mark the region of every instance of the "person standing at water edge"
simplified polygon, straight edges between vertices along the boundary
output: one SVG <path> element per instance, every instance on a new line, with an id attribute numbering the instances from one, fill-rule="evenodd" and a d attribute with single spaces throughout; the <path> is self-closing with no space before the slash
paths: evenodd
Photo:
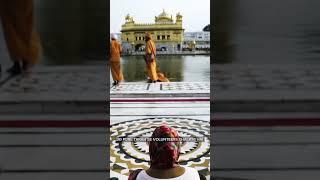
<path id="1" fill-rule="evenodd" d="M 0 0 L 0 16 L 2 24 L 5 39 L 9 53 L 10 57 L 14 64 L 11 68 L 6 71 L 14 75 L 29 71 L 32 65 L 36 64 L 40 56 L 41 45 L 40 44 L 40 39 L 34 27 L 34 11 L 33 0 Z"/>
<path id="2" fill-rule="evenodd" d="M 145 56 L 145 60 L 146 62 L 148 75 L 150 79 L 150 81 L 154 83 L 158 81 L 158 78 L 156 68 L 156 47 L 154 42 L 153 41 L 149 32 L 147 32 L 145 36 L 146 42 L 146 46 L 145 51 L 146 49 Z"/>
<path id="3" fill-rule="evenodd" d="M 117 40 L 117 38 L 115 34 L 112 34 L 111 38 L 110 49 L 110 65 L 112 76 L 114 81 L 113 85 L 117 85 L 118 84 L 122 81 L 123 81 L 123 76 L 121 68 L 120 57 L 122 49 L 120 44 Z"/>

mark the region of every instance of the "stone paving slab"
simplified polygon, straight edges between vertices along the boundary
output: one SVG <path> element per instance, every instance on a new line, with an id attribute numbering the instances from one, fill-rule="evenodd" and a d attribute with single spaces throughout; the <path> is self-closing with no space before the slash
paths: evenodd
<path id="1" fill-rule="evenodd" d="M 118 86 L 108 87 L 106 65 L 102 64 L 100 65 L 76 66 L 58 66 L 54 67 L 38 66 L 35 70 L 33 74 L 11 78 L 6 82 L 0 86 L 0 104 L 2 111 L 13 109 L 16 107 L 20 112 L 34 112 L 38 111 L 49 113 L 53 107 L 61 109 L 52 111 L 53 112 L 72 112 L 85 113 L 87 109 L 91 112 L 102 110 L 100 107 L 104 106 L 106 97 L 109 90 L 112 98 L 119 98 L 126 97 L 137 98 L 148 97 L 152 98 L 157 97 L 210 97 L 210 88 L 212 91 L 215 111 L 258 111 L 307 111 L 311 112 L 320 111 L 320 96 L 318 92 L 320 89 L 320 66 L 304 66 L 290 65 L 286 66 L 266 65 L 255 66 L 225 65 L 212 65 L 213 72 L 211 82 L 181 82 L 159 83 L 154 84 L 126 82 Z"/>
<path id="2" fill-rule="evenodd" d="M 18 100 L 30 99 L 34 98 L 37 99 L 36 96 L 41 96 L 41 99 L 50 99 L 54 97 L 58 99 L 61 96 L 65 95 L 63 98 L 67 100 L 72 99 L 83 94 L 104 93 L 108 90 L 106 80 L 106 68 L 98 66 L 73 66 L 69 67 L 39 67 L 35 69 L 33 73 L 16 76 L 12 78 L 0 87 L 1 96 L 7 99 L 11 98 L 15 95 Z M 67 96 L 72 96 L 72 98 L 67 98 Z M 5 97 L 9 96 L 9 98 Z"/>
<path id="3" fill-rule="evenodd" d="M 47 102 L 49 101 L 37 102 L 28 102 L 22 101 L 17 103 L 7 102 L 1 102 L 0 105 L 0 114 L 2 115 L 21 114 L 28 115 L 37 114 L 39 115 L 44 114 L 50 114 L 54 113 L 62 115 L 66 115 L 78 113 L 78 114 L 97 113 L 108 113 L 109 109 L 108 109 L 105 101 L 99 102 L 77 102 L 61 101 Z"/>
<path id="4" fill-rule="evenodd" d="M 131 117 L 125 116 L 113 116 L 111 119 L 113 120 L 109 123 L 111 124 L 116 123 L 121 123 L 129 120 L 142 119 L 146 119 L 151 117 L 149 116 L 129 116 Z M 178 116 L 181 118 L 185 118 L 196 119 L 204 121 L 208 121 L 209 124 L 210 120 L 210 116 L 208 115 L 198 115 L 196 116 Z M 172 117 L 174 118 L 176 116 L 171 116 Z M 166 117 L 170 117 L 170 116 L 166 116 Z"/>
<path id="5" fill-rule="evenodd" d="M 289 179 L 294 179 L 298 172 L 300 178 L 312 179 L 313 175 L 317 175 L 317 169 L 319 161 L 315 158 L 318 154 L 319 148 L 317 144 L 319 141 L 313 136 L 319 133 L 319 127 L 317 131 L 309 132 L 310 128 L 286 127 L 270 129 L 266 132 L 266 128 L 255 128 L 251 127 L 244 131 L 239 132 L 229 129 L 214 128 L 218 131 L 210 135 L 216 138 L 211 145 L 215 162 L 213 171 L 214 177 L 252 179 Z M 94 146 L 94 142 L 98 144 L 102 143 L 104 134 L 104 128 L 98 129 L 92 129 L 88 128 L 84 129 L 49 129 L 45 128 L 33 129 L 20 129 L 9 129 L 15 132 L 5 136 L 11 136 L 14 141 L 10 141 L 10 145 L 28 145 L 24 147 L 2 147 L 0 150 L 4 152 L 5 158 L 1 158 L 2 170 L 1 177 L 5 177 L 11 179 L 18 179 L 22 177 L 45 178 L 51 176 L 61 178 L 77 178 L 78 171 L 82 171 L 83 176 L 78 179 L 86 179 L 91 174 L 91 179 L 101 177 L 103 169 L 100 167 L 105 167 L 105 161 L 102 157 L 109 145 L 101 146 L 100 150 L 93 147 L 83 148 L 82 146 Z M 25 132 L 34 132 L 37 131 L 49 134 L 34 135 L 36 139 L 33 142 L 31 135 Z M 97 133 L 96 136 L 92 134 L 88 136 L 87 131 L 93 131 Z M 81 146 L 69 148 L 68 146 L 77 144 Z M 60 143 L 61 147 L 51 147 L 47 145 L 59 145 Z M 0 129 L 0 133 L 9 131 L 5 129 Z M 264 145 L 267 136 L 271 138 Z M 78 131 L 75 135 L 67 133 Z M 31 147 L 36 144 L 42 145 L 38 147 Z M 275 173 L 275 176 L 269 176 L 269 173 Z M 307 146 L 299 143 L 309 143 Z M 49 138 L 57 135 L 56 139 Z M 1 145 L 7 144 L 1 141 Z M 291 145 L 286 142 L 288 139 Z M 85 159 L 90 156 L 90 160 Z M 22 171 L 29 172 L 24 174 Z M 20 131 L 20 135 L 16 133 Z M 236 142 L 237 138 L 240 142 Z"/>
<path id="6" fill-rule="evenodd" d="M 261 90 L 320 90 L 320 65 L 306 65 L 302 66 L 294 65 L 288 65 L 284 66 L 276 65 L 259 65 L 261 66 L 253 65 L 227 65 L 213 65 L 213 70 L 214 72 L 212 81 L 211 88 L 219 93 L 220 91 L 231 90 L 244 90 L 253 92 L 257 92 Z"/>
<path id="7" fill-rule="evenodd" d="M 109 120 L 108 115 L 107 117 L 106 113 L 73 113 L 75 114 L 70 113 L 66 114 L 57 113 L 53 113 L 37 114 L 39 113 L 31 114 L 26 113 L 24 114 L 20 113 L 18 114 L 10 113 L 12 114 L 7 114 L 1 113 L 0 116 L 0 121 L 2 120 L 7 121 L 11 121 L 22 120 L 20 121 L 26 120 L 39 121 L 48 120 L 57 121 L 61 120 L 66 121 L 77 121 L 81 120 L 85 121 L 92 120 Z"/>
<path id="8" fill-rule="evenodd" d="M 211 89 L 213 92 L 213 101 L 212 106 L 215 112 L 297 112 L 320 112 L 320 96 L 319 92 L 320 88 L 320 65 L 268 65 L 267 63 L 263 65 L 238 65 L 234 64 L 220 65 L 215 64 L 211 67 L 214 72 L 211 78 Z"/>
<path id="9" fill-rule="evenodd" d="M 96 169 L 102 170 L 107 166 L 104 160 L 104 156 L 107 157 L 105 151 L 107 151 L 106 146 L 101 145 L 100 147 L 96 146 L 88 146 L 84 145 L 76 147 L 72 147 L 64 145 L 60 147 L 50 147 L 46 146 L 42 147 L 23 147 L 13 148 L 15 147 L 0 148 L 0 156 L 1 158 L 0 163 L 5 166 L 1 168 L 15 170 L 21 169 L 28 170 L 46 170 L 63 169 L 71 171 L 74 170 L 84 170 L 82 171 L 93 169 L 98 170 Z M 10 160 L 14 157 L 17 159 L 14 161 Z"/>
<path id="10" fill-rule="evenodd" d="M 296 118 L 319 118 L 320 116 L 320 112 L 253 112 L 255 113 L 250 112 L 244 113 L 245 112 L 240 113 L 220 112 L 214 113 L 212 110 L 211 113 L 211 118 L 214 119 L 221 119 L 219 120 L 228 119 L 236 119 L 234 120 L 241 119 L 246 119 L 250 120 L 253 119 L 253 120 L 258 118 L 261 119 L 277 119 L 281 118 L 285 119 Z M 274 128 L 272 127 L 272 129 L 276 129 Z M 318 129 L 320 128 L 314 127 Z"/>
<path id="11" fill-rule="evenodd" d="M 132 83 L 126 82 L 128 83 L 123 83 L 116 86 L 112 86 L 110 90 L 110 94 L 112 98 L 117 97 L 210 97 L 210 82 L 181 82 L 159 83 Z"/>
<path id="12" fill-rule="evenodd" d="M 318 179 L 320 170 L 319 167 L 319 161 L 317 153 L 320 142 L 317 134 L 320 132 L 319 126 L 283 126 L 249 127 L 235 126 L 233 127 L 214 127 L 211 134 L 214 138 L 213 149 L 213 154 L 215 161 L 213 169 L 213 173 L 215 177 L 251 180 L 255 179 L 267 180 L 272 179 L 276 180 L 289 179 Z M 319 112 L 309 113 L 311 112 L 289 112 L 281 113 L 277 112 L 233 113 L 221 113 L 219 112 L 212 115 L 213 119 L 231 119 L 235 120 L 240 119 L 255 120 L 256 122 L 259 118 L 266 119 L 276 119 L 319 118 Z"/>
<path id="13" fill-rule="evenodd" d="M 0 85 L 0 113 L 3 114 L 18 113 L 31 114 L 70 113 L 99 113 L 106 112 L 105 104 L 108 89 L 106 81 L 107 73 L 105 64 L 99 65 L 77 66 L 37 66 L 31 74 L 25 74 L 13 77 L 12 77 Z"/>
<path id="14" fill-rule="evenodd" d="M 215 163 L 213 169 L 213 173 L 216 177 L 220 177 L 240 179 L 272 179 L 276 180 L 285 179 L 317 179 L 319 174 L 319 162 L 317 156 L 319 149 L 319 143 L 318 139 L 313 139 L 312 143 L 308 137 L 312 137 L 312 133 L 308 133 L 308 128 L 301 131 L 276 133 L 269 131 L 266 136 L 266 132 L 263 128 L 259 132 L 259 128 L 249 128 L 255 130 L 248 133 L 246 138 L 246 132 L 237 132 L 231 131 L 222 133 L 221 131 L 213 134 L 217 141 L 213 148 L 213 155 L 215 158 Z M 228 142 L 229 138 L 235 138 L 239 141 Z M 266 139 L 268 135 L 270 139 Z"/>
<path id="15" fill-rule="evenodd" d="M 226 90 L 222 92 L 217 90 L 215 94 L 215 100 L 218 101 L 230 101 L 234 100 L 251 101 L 296 101 L 294 100 L 301 101 L 318 101 L 320 100 L 320 96 L 319 91 L 315 90 L 290 90 L 292 91 L 286 90 L 262 90 L 252 91 L 240 90 L 236 91 Z"/>
<path id="16" fill-rule="evenodd" d="M 277 127 L 257 128 L 253 127 L 235 128 L 224 128 L 216 127 L 212 132 L 213 142 L 211 146 L 215 163 L 212 168 L 214 177 L 246 179 L 297 179 L 301 178 L 312 179 L 313 175 L 317 175 L 319 164 L 317 157 L 319 150 L 319 141 L 317 138 L 320 131 L 319 127 Z M 3 140 L 0 140 L 0 150 L 5 157 L 0 159 L 2 172 L 1 177 L 7 179 L 15 179 L 32 177 L 34 179 L 48 178 L 52 177 L 64 179 L 69 178 L 85 179 L 91 177 L 91 179 L 96 178 L 102 178 L 103 173 L 108 176 L 107 172 L 103 172 L 105 165 L 104 152 L 108 147 L 108 143 L 103 136 L 108 135 L 104 128 L 35 128 L 31 129 L 15 128 L 2 128 L 0 131 Z M 144 116 L 130 117 L 126 117 L 122 116 L 115 119 L 116 123 L 122 122 L 132 118 L 134 119 L 149 118 Z M 232 117 L 237 117 L 242 118 L 255 115 L 246 113 L 234 115 L 226 114 L 218 116 L 227 118 Z M 309 114 L 294 114 L 284 113 L 281 117 L 302 117 Z M 280 116 L 279 114 L 263 114 L 263 117 L 269 117 Z M 198 117 L 180 116 L 184 118 L 201 119 Z M 83 177 L 76 176 L 82 170 Z M 93 115 L 98 118 L 104 116 L 101 114 Z M 120 108 L 120 104 L 116 103 L 114 108 Z M 309 116 L 315 117 L 317 113 L 313 113 Z M 269 173 L 274 173 L 276 176 L 269 176 Z M 138 104 L 142 107 L 146 107 L 148 105 Z M 58 120 L 59 116 L 53 116 L 53 118 Z M 5 138 L 12 139 L 9 143 Z M 64 116 L 59 119 L 67 119 Z M 29 134 L 37 132 L 41 134 Z M 123 107 L 128 106 L 123 103 Z M 37 118 L 41 121 L 41 116 Z M 99 144 L 103 146 L 95 147 Z M 90 157 L 89 161 L 86 157 Z"/>
<path id="17" fill-rule="evenodd" d="M 183 82 L 161 83 L 152 84 L 144 83 L 124 83 L 117 86 L 113 86 L 110 90 L 107 86 L 106 75 L 106 68 L 97 66 L 89 66 L 81 67 L 77 66 L 63 67 L 56 66 L 58 67 L 39 67 L 31 74 L 12 78 L 7 82 L 1 86 L 0 90 L 1 94 L 1 99 L 13 99 L 13 96 L 16 96 L 17 101 L 22 100 L 33 99 L 37 100 L 44 99 L 52 100 L 54 98 L 60 99 L 73 100 L 77 97 L 85 98 L 85 95 L 106 93 L 109 90 L 111 94 L 130 94 L 135 93 L 140 94 L 149 93 L 153 94 L 170 93 L 186 93 L 190 94 L 195 93 L 210 93 L 210 82 Z"/>
<path id="18" fill-rule="evenodd" d="M 106 169 L 106 161 L 104 157 L 108 157 L 106 146 L 106 128 L 0 128 L 1 139 L 0 142 L 0 179 L 16 180 L 21 179 L 46 179 L 50 180 L 59 179 L 63 180 L 72 179 L 82 180 L 91 179 L 108 179 L 108 173 Z M 105 117 L 105 115 L 95 114 L 60 116 L 56 114 L 46 115 L 26 115 L 22 116 L 16 115 L 4 115 L 0 112 L 0 119 L 4 120 L 31 119 L 40 121 L 47 118 L 50 118 L 58 120 L 62 119 L 97 118 Z M 90 147 L 98 144 L 102 145 L 99 147 Z M 76 147 L 69 147 L 74 145 Z"/>
<path id="19" fill-rule="evenodd" d="M 121 108 L 119 107 L 110 109 L 110 115 L 113 116 L 164 116 L 162 115 L 169 116 L 206 116 L 210 115 L 210 106 L 204 107 L 199 107 L 195 105 L 192 107 L 183 107 L 183 106 L 168 108 L 158 107 L 158 108 L 154 106 L 148 107 L 142 107 L 137 105 L 137 107 L 125 108 Z"/>

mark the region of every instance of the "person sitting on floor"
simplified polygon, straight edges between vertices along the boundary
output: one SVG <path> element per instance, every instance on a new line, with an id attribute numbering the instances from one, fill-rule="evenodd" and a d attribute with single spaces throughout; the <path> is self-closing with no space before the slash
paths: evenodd
<path id="1" fill-rule="evenodd" d="M 139 169 L 132 172 L 127 180 L 159 180 L 163 179 L 180 180 L 205 180 L 206 178 L 202 175 L 200 175 L 196 169 L 188 167 L 180 166 L 178 161 L 180 154 L 181 141 L 151 141 L 149 144 L 150 164 L 150 168 L 146 170 Z M 153 133 L 151 138 L 179 138 L 177 131 L 170 127 L 166 125 L 161 126 L 156 128 Z"/>

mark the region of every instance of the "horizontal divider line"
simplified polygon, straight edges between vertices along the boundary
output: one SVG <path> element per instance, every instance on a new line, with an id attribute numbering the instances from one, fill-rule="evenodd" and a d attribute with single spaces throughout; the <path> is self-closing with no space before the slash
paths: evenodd
<path id="1" fill-rule="evenodd" d="M 0 131 L 0 134 L 3 135 L 22 135 L 20 134 L 27 135 L 63 135 L 61 134 L 70 135 L 75 135 L 88 134 L 93 135 L 102 134 L 106 134 L 106 131 L 77 131 L 65 132 L 47 131 L 34 131 L 30 132 L 26 131 Z"/>
<path id="2" fill-rule="evenodd" d="M 33 169 L 28 170 L 22 169 L 12 170 L 0 169 L 0 174 L 17 173 L 104 173 L 108 172 L 108 171 L 107 167 L 106 169 L 77 169 L 73 170 L 63 169 L 45 169 L 41 170 Z"/>
<path id="3" fill-rule="evenodd" d="M 8 169 L 0 169 L 0 173 L 4 174 L 15 173 L 108 173 L 110 169 L 106 167 L 106 169 L 76 169 L 72 170 L 64 169 L 29 169 L 31 170 L 21 169 L 12 170 Z M 210 170 L 211 172 L 224 171 L 319 171 L 320 167 L 269 167 L 253 168 L 247 167 L 249 168 L 211 168 Z"/>
<path id="4" fill-rule="evenodd" d="M 209 99 L 113 99 L 109 101 L 112 103 L 113 102 L 208 102 L 211 100 Z"/>
<path id="5" fill-rule="evenodd" d="M 99 147 L 106 148 L 107 151 L 110 146 L 109 142 L 105 144 L 82 144 L 84 145 L 78 144 L 73 145 L 67 144 L 60 144 L 56 145 L 44 144 L 28 144 L 20 145 L 22 144 L 12 145 L 0 145 L 0 148 L 92 148 Z M 223 146 L 238 146 L 236 147 L 243 146 L 301 146 L 312 145 L 319 146 L 320 144 L 320 142 L 302 142 L 292 143 L 280 142 L 278 143 L 216 143 L 210 144 L 210 147 Z"/>
<path id="6" fill-rule="evenodd" d="M 264 118 L 259 118 L 257 119 L 211 119 L 210 125 L 214 127 L 270 127 L 274 126 L 291 127 L 300 127 L 320 126 L 320 118 L 268 118 L 270 119 Z M 21 128 L 33 127 L 38 128 L 82 128 L 86 127 L 95 128 L 102 127 L 109 128 L 110 126 L 110 120 L 8 120 L 6 121 L 0 121 L 0 128 L 14 128 L 12 127 Z M 181 116 L 206 116 L 206 114 L 202 115 L 197 115 L 191 114 L 193 115 L 178 115 Z M 150 116 L 155 116 L 160 117 L 165 115 L 147 115 Z M 115 115 L 118 117 L 125 116 L 129 116 L 127 115 Z M 170 115 L 174 117 L 177 115 Z M 136 117 L 137 115 L 131 115 Z M 146 115 L 140 115 L 141 117 Z M 170 116 L 169 114 L 165 116 Z"/>
<path id="7" fill-rule="evenodd" d="M 209 170 L 214 171 L 306 171 L 310 170 L 314 171 L 315 170 L 319 171 L 320 169 L 320 167 L 262 167 L 258 168 L 252 167 L 254 168 L 247 167 L 249 168 L 213 168 Z"/>
<path id="8" fill-rule="evenodd" d="M 106 128 L 110 127 L 110 121 L 108 120 L 10 120 L 8 121 L 0 121 L 0 128 L 85 128 L 83 127 L 98 128 L 104 127 Z"/>
<path id="9" fill-rule="evenodd" d="M 150 101 L 148 102 L 127 102 L 130 104 L 143 104 L 141 103 L 148 105 L 158 104 L 162 104 L 163 105 L 168 103 L 171 104 L 187 104 L 191 102 L 187 101 L 183 101 L 181 102 L 179 101 L 177 102 L 173 101 L 169 102 L 163 101 L 157 102 Z M 198 104 L 208 104 L 210 105 L 209 101 L 207 101 L 203 100 L 203 101 L 198 102 Z M 111 102 L 110 104 L 112 105 L 113 104 L 124 104 L 121 102 Z M 190 101 L 193 102 L 195 101 Z"/>
<path id="10" fill-rule="evenodd" d="M 296 126 L 298 127 L 305 126 L 309 126 L 307 127 L 314 126 L 320 126 L 320 117 L 318 118 L 266 118 L 246 119 L 211 119 L 210 124 L 214 127 L 262 127 L 283 126 L 292 127 Z"/>
<path id="11" fill-rule="evenodd" d="M 149 117 L 157 117 L 161 116 L 159 117 L 165 117 L 163 116 L 168 117 L 175 117 L 184 116 L 182 117 L 187 116 L 210 116 L 210 114 L 195 114 L 197 115 L 193 114 L 188 114 L 172 115 L 160 115 L 162 114 L 158 115 L 154 115 L 150 114 L 152 115 L 146 115 L 141 114 L 137 115 L 112 115 L 110 116 L 119 117 L 124 117 L 122 116 L 127 117 L 133 116 L 134 117 L 138 116 Z"/>
<path id="12" fill-rule="evenodd" d="M 29 144 L 31 145 L 0 145 L 0 148 L 77 148 L 82 147 L 80 148 L 91 147 L 101 147 L 105 148 L 109 146 L 106 144 L 98 144 L 78 145 L 80 144 L 74 145 L 67 144 L 65 145 L 54 145 L 42 144 L 44 145 L 38 144 L 33 144 L 35 145 Z"/>
<path id="13" fill-rule="evenodd" d="M 196 109 L 204 108 L 208 108 L 208 106 L 201 106 L 185 107 L 180 107 L 182 106 L 176 107 L 160 107 L 162 106 L 155 107 L 141 106 L 139 107 L 110 107 L 110 109 L 121 108 L 121 109 L 126 108 L 138 109 L 139 108 L 150 108 L 157 109 L 161 108 L 172 109 L 176 108 L 178 109 L 193 108 L 191 109 L 198 108 Z"/>
<path id="14" fill-rule="evenodd" d="M 320 142 L 294 142 L 290 143 L 286 142 L 278 142 L 276 143 L 214 143 L 210 145 L 210 147 L 213 146 L 245 146 L 301 146 L 316 145 L 320 145 Z"/>
<path id="15" fill-rule="evenodd" d="M 287 133 L 285 134 L 294 133 L 320 133 L 320 129 L 290 129 L 286 130 L 282 129 L 242 129 L 244 130 L 239 129 L 235 130 L 236 129 L 224 130 L 220 130 L 214 129 L 213 132 L 214 134 L 217 133 L 221 134 L 226 133 L 260 133 Z"/>

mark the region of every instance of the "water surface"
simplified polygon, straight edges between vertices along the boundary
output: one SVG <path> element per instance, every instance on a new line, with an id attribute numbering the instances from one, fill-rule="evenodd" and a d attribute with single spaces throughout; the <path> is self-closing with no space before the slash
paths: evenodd
<path id="1" fill-rule="evenodd" d="M 158 56 L 157 61 L 160 71 L 164 73 L 169 80 L 173 82 L 202 82 L 209 81 L 210 77 L 210 56 Z M 124 77 L 126 82 L 145 82 L 147 78 L 146 67 L 145 63 L 142 56 L 125 56 L 121 58 Z M 110 80 L 112 81 L 112 76 Z"/>

